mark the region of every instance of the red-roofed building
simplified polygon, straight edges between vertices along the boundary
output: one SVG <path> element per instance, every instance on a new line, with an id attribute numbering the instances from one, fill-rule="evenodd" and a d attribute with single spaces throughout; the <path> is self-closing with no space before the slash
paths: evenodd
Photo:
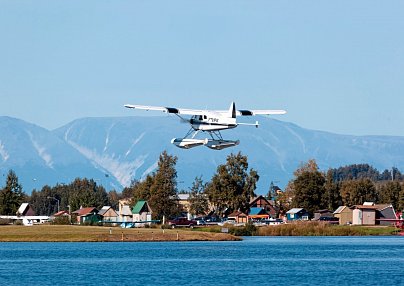
<path id="1" fill-rule="evenodd" d="M 73 212 L 72 211 L 72 216 L 75 217 L 78 224 L 89 223 L 95 222 L 100 220 L 100 216 L 98 214 L 98 210 L 94 207 L 87 207 L 85 208 L 80 208 L 80 209 Z"/>

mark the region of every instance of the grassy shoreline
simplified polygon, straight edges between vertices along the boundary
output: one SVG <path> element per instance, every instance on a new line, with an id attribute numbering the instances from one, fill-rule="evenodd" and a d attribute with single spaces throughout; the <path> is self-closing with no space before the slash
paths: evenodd
<path id="1" fill-rule="evenodd" d="M 235 241 L 242 240 L 242 238 L 228 233 L 221 233 L 221 227 L 216 226 L 194 229 L 174 229 L 142 228 L 124 229 L 117 227 L 84 226 L 68 225 L 35 225 L 30 227 L 10 225 L 0 226 L 0 242 L 139 242 L 162 241 Z M 316 222 L 300 222 L 281 225 L 261 227 L 255 228 L 254 233 L 246 233 L 238 235 L 279 236 L 374 236 L 381 235 L 386 236 L 397 235 L 399 231 L 395 227 L 372 226 L 342 226 Z M 232 232 L 232 226 L 228 229 Z M 237 228 L 238 232 L 243 229 Z"/>
<path id="2" fill-rule="evenodd" d="M 255 227 L 235 227 L 229 226 L 229 232 L 238 235 L 272 236 L 379 236 L 386 236 L 397 235 L 401 231 L 395 227 L 377 226 L 352 226 L 347 225 L 343 226 L 330 224 L 326 222 L 300 221 L 286 224 L 269 226 Z M 211 227 L 209 228 L 203 228 L 204 231 L 220 232 L 220 227 Z"/>
<path id="3" fill-rule="evenodd" d="M 299 222 L 297 223 L 293 223 L 281 225 L 274 227 L 266 227 L 258 229 L 258 235 L 267 236 L 384 236 L 397 235 L 399 231 L 395 227 L 379 226 L 366 226 L 338 225 L 334 225 L 323 222 Z"/>
<path id="4" fill-rule="evenodd" d="M 205 232 L 199 231 L 193 231 L 186 229 L 164 229 L 166 230 L 151 228 L 124 229 L 117 227 L 77 226 L 73 225 L 35 225 L 30 227 L 22 226 L 0 226 L 0 242 L 135 242 L 158 241 L 236 241 L 241 239 L 230 234 Z"/>

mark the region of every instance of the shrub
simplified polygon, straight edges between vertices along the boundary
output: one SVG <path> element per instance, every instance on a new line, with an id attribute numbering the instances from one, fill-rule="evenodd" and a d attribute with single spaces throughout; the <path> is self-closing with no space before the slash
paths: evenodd
<path id="1" fill-rule="evenodd" d="M 9 219 L 0 219 L 0 225 L 8 225 L 12 223 Z"/>
<path id="2" fill-rule="evenodd" d="M 61 216 L 59 217 L 55 217 L 53 221 L 52 220 L 51 224 L 56 225 L 70 225 L 70 221 L 68 216 Z"/>
<path id="3" fill-rule="evenodd" d="M 242 227 L 233 227 L 229 229 L 229 233 L 230 233 L 236 236 L 252 236 L 257 234 L 257 227 L 252 224 L 253 223 L 249 223 Z"/>

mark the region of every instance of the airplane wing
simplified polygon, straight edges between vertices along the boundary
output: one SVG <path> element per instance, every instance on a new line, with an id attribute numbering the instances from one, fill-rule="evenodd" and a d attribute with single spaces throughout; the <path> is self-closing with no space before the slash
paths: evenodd
<path id="1" fill-rule="evenodd" d="M 286 111 L 284 110 L 238 110 L 236 114 L 239 116 L 247 116 L 264 115 L 277 115 L 286 114 Z"/>
<path id="2" fill-rule="evenodd" d="M 166 107 L 152 106 L 139 105 L 125 104 L 124 106 L 128 108 L 138 109 L 145 110 L 160 111 L 168 113 L 178 114 L 191 115 L 202 115 L 207 112 L 202 110 L 188 109 L 170 107 Z"/>

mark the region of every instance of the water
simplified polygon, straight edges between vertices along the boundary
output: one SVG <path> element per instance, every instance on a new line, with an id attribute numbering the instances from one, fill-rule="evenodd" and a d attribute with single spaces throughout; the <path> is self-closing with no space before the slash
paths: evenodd
<path id="1" fill-rule="evenodd" d="M 248 237 L 242 242 L 160 242 L 142 243 L 0 243 L 0 285 L 176 285 L 180 286 L 187 285 L 299 285 L 404 285 L 404 237 Z"/>

